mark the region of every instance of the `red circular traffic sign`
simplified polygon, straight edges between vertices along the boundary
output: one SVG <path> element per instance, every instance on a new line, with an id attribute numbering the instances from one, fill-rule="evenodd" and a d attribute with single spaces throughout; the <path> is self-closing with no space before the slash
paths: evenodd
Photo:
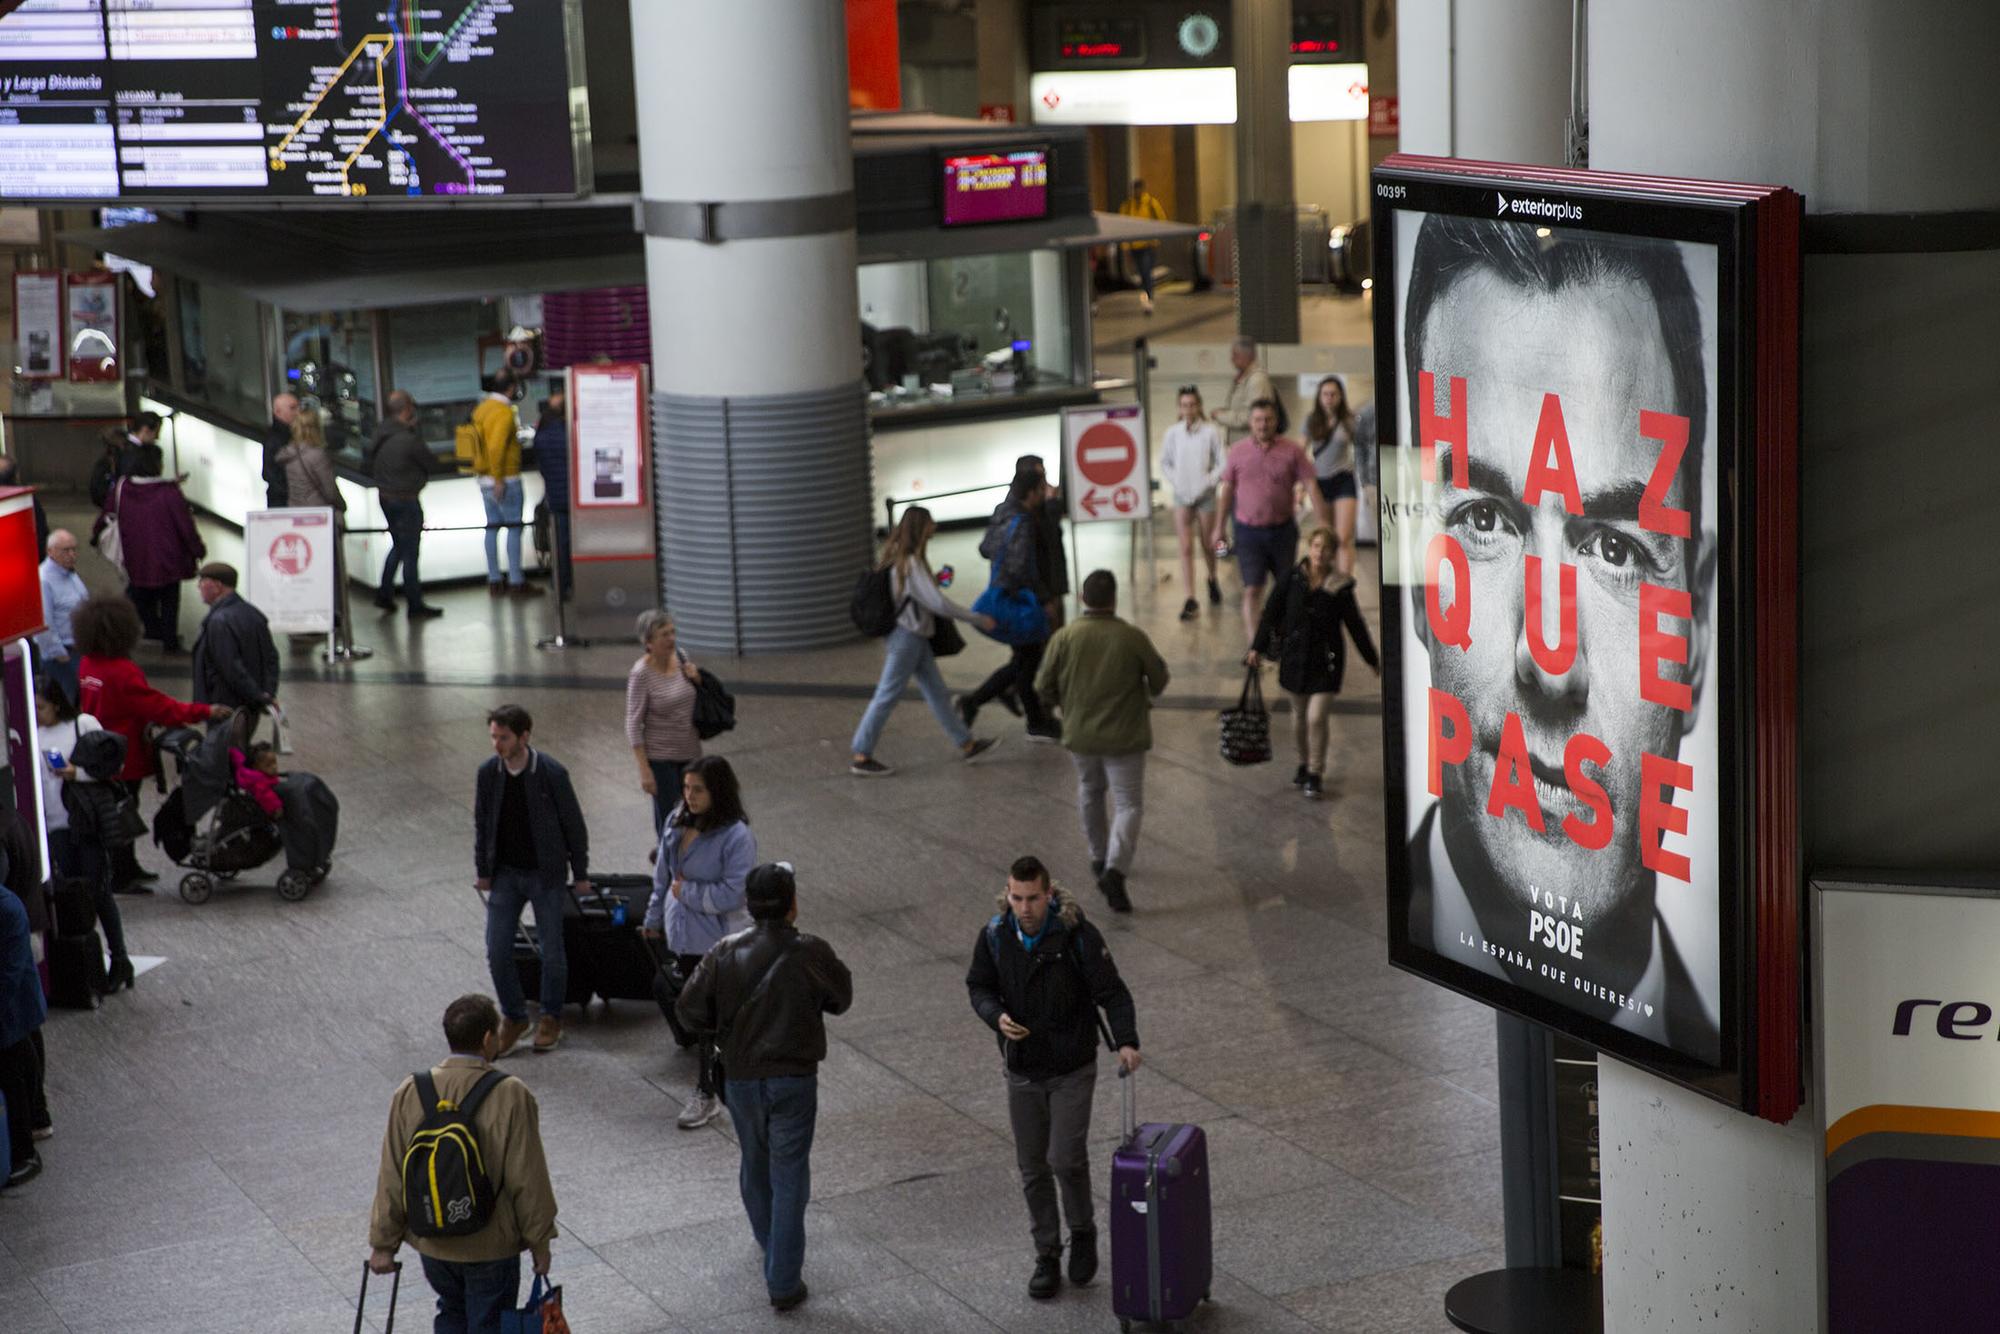
<path id="1" fill-rule="evenodd" d="M 1108 422 L 1100 422 L 1087 429 L 1078 441 L 1076 449 L 1077 464 L 1086 479 L 1097 485 L 1112 486 L 1128 481 L 1138 458 L 1137 446 L 1127 428 Z"/>

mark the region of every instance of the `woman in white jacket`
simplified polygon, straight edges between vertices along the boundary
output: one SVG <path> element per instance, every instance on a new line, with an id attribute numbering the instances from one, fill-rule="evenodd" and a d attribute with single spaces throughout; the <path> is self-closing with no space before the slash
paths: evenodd
<path id="1" fill-rule="evenodd" d="M 953 704 L 930 644 L 938 615 L 965 621 L 985 631 L 994 628 L 992 619 L 956 605 L 941 592 L 927 562 L 927 544 L 937 527 L 929 511 L 917 505 L 906 510 L 884 548 L 880 568 L 890 571 L 891 596 L 898 609 L 897 623 L 887 638 L 885 660 L 878 686 L 852 740 L 851 773 L 862 776 L 887 776 L 894 768 L 872 758 L 875 745 L 906 685 L 913 677 L 937 721 L 968 762 L 994 746 L 994 740 L 973 737 Z"/>
<path id="2" fill-rule="evenodd" d="M 1161 473 L 1171 493 L 1184 583 L 1188 595 L 1180 614 L 1181 621 L 1194 620 L 1198 614 L 1192 550 L 1197 542 L 1207 570 L 1207 589 L 1210 605 L 1220 605 L 1221 593 L 1217 579 L 1216 541 L 1218 528 L 1216 489 L 1226 461 L 1222 427 L 1206 418 L 1199 390 L 1190 384 L 1180 389 L 1178 399 L 1180 418 L 1166 430 L 1161 451 Z"/>

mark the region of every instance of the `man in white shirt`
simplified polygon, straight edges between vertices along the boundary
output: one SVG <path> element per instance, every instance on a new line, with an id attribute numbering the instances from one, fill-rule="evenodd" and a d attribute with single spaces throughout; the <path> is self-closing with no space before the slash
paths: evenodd
<path id="1" fill-rule="evenodd" d="M 33 640 L 46 672 L 62 682 L 72 702 L 77 698 L 79 686 L 72 614 L 90 594 L 76 568 L 79 543 L 72 532 L 58 528 L 49 534 L 45 559 L 40 566 L 40 580 L 46 629 Z"/>

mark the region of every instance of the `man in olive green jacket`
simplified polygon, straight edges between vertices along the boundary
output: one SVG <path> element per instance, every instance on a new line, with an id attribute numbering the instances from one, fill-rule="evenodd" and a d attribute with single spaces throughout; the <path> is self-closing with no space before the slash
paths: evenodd
<path id="1" fill-rule="evenodd" d="M 529 1251 L 535 1274 L 547 1275 L 557 1210 L 539 1131 L 539 1110 L 534 1096 L 518 1078 L 503 1078 L 474 1110 L 472 1120 L 495 1199 L 492 1218 L 484 1229 L 467 1237 L 412 1237 L 408 1230 L 401 1161 L 425 1114 L 413 1077 L 403 1080 L 392 1097 L 369 1230 L 370 1268 L 379 1274 L 393 1270 L 399 1245 L 407 1238 L 421 1257 L 425 1277 L 437 1294 L 437 1329 L 499 1334 L 501 1313 L 518 1306 L 521 1251 Z M 444 1029 L 452 1054 L 430 1072 L 440 1099 L 463 1100 L 488 1070 L 498 1047 L 499 1011 L 491 998 L 474 994 L 456 999 L 444 1014 Z"/>
<path id="2" fill-rule="evenodd" d="M 1125 885 L 1142 823 L 1144 762 L 1152 741 L 1149 717 L 1152 699 L 1162 694 L 1170 676 L 1164 661 L 1145 633 L 1115 616 L 1116 579 L 1110 571 L 1091 572 L 1082 585 L 1083 616 L 1059 630 L 1050 641 L 1035 685 L 1039 694 L 1062 713 L 1062 744 L 1071 754 L 1078 776 L 1078 804 L 1098 886 L 1113 910 L 1127 913 L 1133 908 Z M 1105 803 L 1108 789 L 1113 812 L 1107 821 Z"/>

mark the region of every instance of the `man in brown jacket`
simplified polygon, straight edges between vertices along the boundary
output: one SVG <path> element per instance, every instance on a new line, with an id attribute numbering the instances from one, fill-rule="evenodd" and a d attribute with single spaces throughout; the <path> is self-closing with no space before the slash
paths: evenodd
<path id="1" fill-rule="evenodd" d="M 501 1315 L 518 1304 L 521 1251 L 529 1251 L 536 1275 L 547 1275 L 557 1210 L 540 1137 L 538 1103 L 520 1079 L 507 1077 L 494 1086 L 471 1116 L 495 1199 L 489 1226 L 471 1236 L 443 1238 L 414 1237 L 408 1229 L 402 1174 L 402 1159 L 425 1116 L 413 1075 L 398 1086 L 392 1098 L 370 1225 L 370 1268 L 379 1274 L 392 1271 L 398 1246 L 407 1238 L 420 1255 L 425 1277 L 437 1294 L 437 1334 L 499 1334 Z M 489 1070 L 498 1045 L 499 1011 L 491 998 L 473 993 L 451 1003 L 442 1022 L 452 1055 L 430 1071 L 440 1099 L 462 1100 Z"/>

